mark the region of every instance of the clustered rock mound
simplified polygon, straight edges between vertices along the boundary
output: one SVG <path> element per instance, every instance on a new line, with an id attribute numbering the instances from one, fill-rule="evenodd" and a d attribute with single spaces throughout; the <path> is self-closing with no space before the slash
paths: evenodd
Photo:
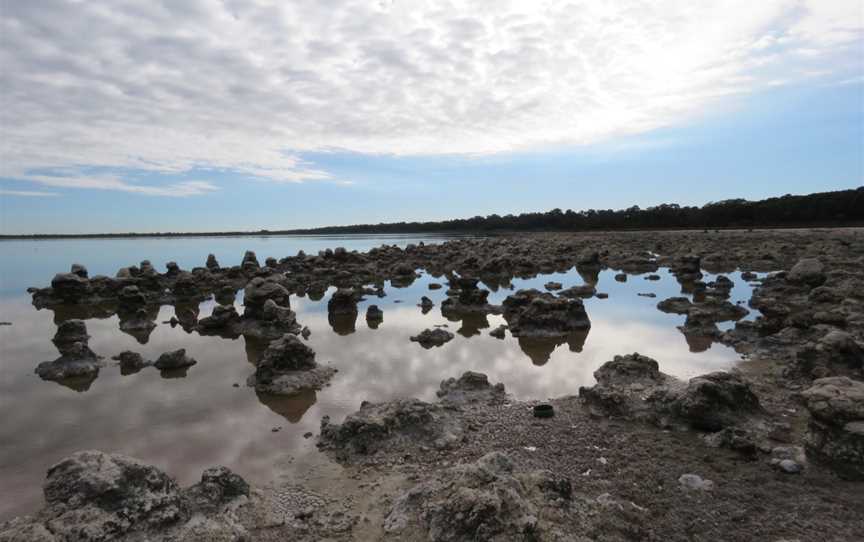
<path id="1" fill-rule="evenodd" d="M 205 470 L 199 483 L 187 489 L 180 489 L 174 479 L 157 468 L 119 454 L 108 454 L 98 451 L 82 451 L 65 458 L 49 469 L 44 487 L 45 507 L 33 516 L 25 516 L 0 525 L 0 542 L 53 542 L 129 540 L 142 541 L 238 541 L 248 538 L 247 530 L 237 521 L 236 510 L 245 503 L 249 495 L 249 486 L 243 479 L 223 466 Z"/>

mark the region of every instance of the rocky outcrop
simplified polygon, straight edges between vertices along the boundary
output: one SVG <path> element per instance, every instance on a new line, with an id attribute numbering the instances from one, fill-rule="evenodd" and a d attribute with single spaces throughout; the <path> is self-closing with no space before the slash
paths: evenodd
<path id="1" fill-rule="evenodd" d="M 492 452 L 471 463 L 457 465 L 406 491 L 396 498 L 385 519 L 385 531 L 398 539 L 425 540 L 440 542 L 463 540 L 557 540 L 563 533 L 551 533 L 555 529 L 545 521 L 546 508 L 560 511 L 569 509 L 572 496 L 570 480 L 547 471 L 519 473 L 508 456 L 500 452 Z"/>
<path id="2" fill-rule="evenodd" d="M 556 337 L 565 336 L 575 331 L 590 329 L 591 324 L 581 300 L 562 298 L 533 289 L 528 290 L 521 290 L 506 298 L 503 304 L 504 312 L 504 317 L 508 324 L 512 335 L 516 337 Z"/>
<path id="3" fill-rule="evenodd" d="M 409 337 L 411 341 L 419 343 L 423 347 L 427 349 L 434 347 L 439 347 L 448 342 L 454 338 L 454 334 L 442 328 L 437 328 L 433 329 L 426 329 L 417 335 Z"/>
<path id="4" fill-rule="evenodd" d="M 815 380 L 812 386 L 801 394 L 811 415 L 805 446 L 808 456 L 831 467 L 842 477 L 857 480 L 864 480 L 864 382 L 853 380 L 847 377 L 829 377 Z"/>
<path id="5" fill-rule="evenodd" d="M 249 535 L 236 519 L 236 507 L 244 505 L 249 494 L 248 484 L 224 466 L 205 470 L 200 483 L 183 491 L 173 479 L 157 468 L 120 454 L 108 454 L 98 451 L 82 451 L 65 458 L 49 469 L 44 489 L 45 507 L 32 517 L 22 518 L 0 526 L 0 541 L 72 542 L 77 541 L 106 542 L 112 540 L 193 541 L 219 540 L 238 541 Z"/>
<path id="6" fill-rule="evenodd" d="M 713 432 L 740 424 L 762 413 L 758 399 L 746 381 L 737 373 L 716 372 L 692 378 L 685 384 L 659 371 L 659 364 L 653 359 L 635 353 L 627 356 L 618 356 L 601 366 L 594 374 L 597 384 L 592 387 L 581 387 L 578 395 L 596 414 L 641 420 L 665 426 L 675 426 Z"/>
<path id="7" fill-rule="evenodd" d="M 864 348 L 849 333 L 838 330 L 833 330 L 814 343 L 806 344 L 797 351 L 791 367 L 787 374 L 795 373 L 813 378 L 817 378 L 829 376 L 852 375 L 864 368 Z"/>
<path id="8" fill-rule="evenodd" d="M 671 397 L 672 412 L 695 429 L 713 432 L 740 423 L 742 419 L 761 412 L 759 400 L 739 373 L 716 372 L 692 378 L 684 389 Z"/>
<path id="9" fill-rule="evenodd" d="M 598 383 L 591 387 L 580 387 L 579 396 L 596 414 L 654 421 L 657 417 L 660 409 L 656 405 L 664 400 L 667 389 L 676 383 L 673 378 L 659 371 L 659 364 L 652 358 L 635 353 L 631 355 L 617 356 L 604 364 L 593 373 Z"/>
<path id="10" fill-rule="evenodd" d="M 249 377 L 247 384 L 255 388 L 260 393 L 279 395 L 294 395 L 306 390 L 320 390 L 325 386 L 336 372 L 333 368 L 319 366 L 315 360 L 315 352 L 301 341 L 296 335 L 286 333 L 283 337 L 270 343 L 258 363 L 254 374 Z"/>
<path id="11" fill-rule="evenodd" d="M 792 283 L 806 285 L 812 287 L 816 287 L 820 286 L 826 281 L 826 277 L 822 263 L 818 260 L 814 258 L 806 258 L 798 261 L 792 268 L 787 275 L 787 280 Z"/>

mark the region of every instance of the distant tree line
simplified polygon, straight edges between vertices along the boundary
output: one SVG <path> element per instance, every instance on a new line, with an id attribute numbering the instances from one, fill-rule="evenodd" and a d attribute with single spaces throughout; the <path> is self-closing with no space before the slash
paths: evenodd
<path id="1" fill-rule="evenodd" d="M 709 203 L 701 207 L 664 204 L 643 209 L 637 206 L 616 210 L 598 210 L 592 209 L 580 211 L 554 209 L 550 211 L 518 214 L 478 216 L 471 218 L 424 222 L 403 222 L 338 226 L 307 229 L 186 233 L 182 232 L 88 234 L 4 235 L 0 239 L 103 238 L 144 237 L 213 236 L 277 235 L 294 234 L 366 234 L 457 232 L 466 233 L 664 229 L 689 228 L 733 228 L 835 226 L 864 225 L 864 186 L 853 189 L 804 195 L 787 195 L 756 201 L 733 199 Z"/>
<path id="2" fill-rule="evenodd" d="M 733 199 L 709 203 L 701 207 L 664 204 L 643 209 L 637 206 L 618 210 L 587 210 L 579 211 L 555 209 L 544 213 L 536 212 L 502 216 L 495 214 L 464 219 L 428 222 L 405 222 L 341 226 L 296 230 L 287 233 L 349 234 L 353 233 L 487 232 L 506 231 L 577 231 L 633 229 L 789 227 L 797 226 L 864 225 L 864 186 L 856 189 L 796 196 L 788 195 L 757 201 Z"/>

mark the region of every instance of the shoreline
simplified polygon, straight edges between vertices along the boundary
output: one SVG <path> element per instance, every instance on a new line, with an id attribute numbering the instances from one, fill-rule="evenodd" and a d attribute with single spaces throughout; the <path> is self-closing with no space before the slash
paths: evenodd
<path id="1" fill-rule="evenodd" d="M 621 233 L 712 232 L 794 231 L 822 231 L 864 228 L 864 222 L 845 222 L 843 223 L 830 223 L 762 225 L 756 227 L 738 226 L 705 226 L 654 228 L 605 228 L 577 230 L 554 230 L 548 229 L 526 230 L 412 230 L 393 232 L 359 231 L 353 232 L 318 232 L 314 230 L 306 230 L 215 232 L 149 232 L 74 234 L 0 234 L 0 241 L 41 240 L 133 239 L 204 238 L 237 237 L 315 237 L 319 238 L 386 237 L 439 237 L 443 236 L 464 237 L 504 237 L 526 235 L 597 235 Z"/>

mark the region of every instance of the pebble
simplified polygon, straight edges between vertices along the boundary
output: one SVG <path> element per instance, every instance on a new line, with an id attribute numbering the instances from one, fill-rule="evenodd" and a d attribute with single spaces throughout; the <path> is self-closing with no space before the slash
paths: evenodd
<path id="1" fill-rule="evenodd" d="M 679 485 L 686 489 L 693 490 L 702 490 L 707 491 L 712 489 L 714 485 L 713 481 L 706 479 L 704 479 L 697 475 L 687 473 L 689 474 L 683 474 L 678 478 Z"/>
<path id="2" fill-rule="evenodd" d="M 772 465 L 780 471 L 787 474 L 800 474 L 803 470 L 802 465 L 795 461 L 790 459 L 785 459 L 779 460 L 775 459 L 771 461 Z"/>

